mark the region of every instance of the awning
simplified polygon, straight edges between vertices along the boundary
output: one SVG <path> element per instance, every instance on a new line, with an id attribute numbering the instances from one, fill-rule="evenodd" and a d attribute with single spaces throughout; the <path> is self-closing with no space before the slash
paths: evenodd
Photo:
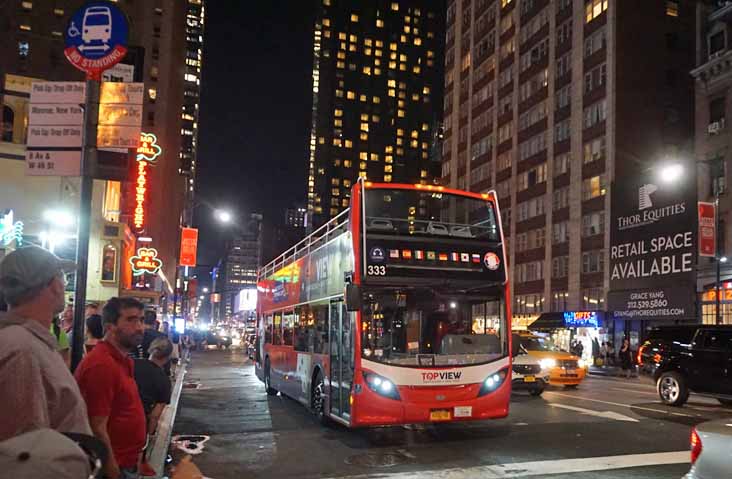
<path id="1" fill-rule="evenodd" d="M 536 320 L 527 327 L 531 330 L 547 330 L 562 329 L 566 327 L 564 321 L 564 312 L 551 312 L 549 313 L 542 313 L 537 320 Z"/>

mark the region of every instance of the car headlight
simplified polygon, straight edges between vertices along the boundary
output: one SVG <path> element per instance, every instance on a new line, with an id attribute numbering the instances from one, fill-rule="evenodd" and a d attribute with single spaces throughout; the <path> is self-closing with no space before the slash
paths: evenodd
<path id="1" fill-rule="evenodd" d="M 485 379 L 482 384 L 477 397 L 480 397 L 490 393 L 498 389 L 503 383 L 507 376 L 507 369 L 504 369 L 492 374 Z"/>
<path id="2" fill-rule="evenodd" d="M 363 375 L 366 383 L 370 390 L 382 396 L 396 400 L 400 400 L 400 396 L 397 388 L 392 381 L 376 374 L 363 372 Z"/>
<path id="3" fill-rule="evenodd" d="M 550 369 L 556 367 L 557 363 L 555 359 L 549 358 L 544 358 L 546 359 L 541 359 L 539 363 L 543 370 L 544 369 Z"/>
<path id="4" fill-rule="evenodd" d="M 581 368 L 586 368 L 588 365 L 587 361 L 583 360 L 584 359 L 579 359 L 578 362 L 578 367 Z"/>

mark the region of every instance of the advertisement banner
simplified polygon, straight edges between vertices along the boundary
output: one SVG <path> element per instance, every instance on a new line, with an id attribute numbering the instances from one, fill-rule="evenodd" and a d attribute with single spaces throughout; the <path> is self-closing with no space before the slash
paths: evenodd
<path id="1" fill-rule="evenodd" d="M 181 233 L 180 258 L 179 261 L 180 266 L 184 266 L 195 267 L 196 265 L 198 229 L 192 228 L 182 228 Z"/>
<path id="2" fill-rule="evenodd" d="M 698 202 L 698 207 L 699 229 L 698 233 L 699 243 L 699 251 L 698 253 L 700 257 L 716 257 L 716 241 L 715 204 L 706 202 Z"/>
<path id="3" fill-rule="evenodd" d="M 610 288 L 607 306 L 610 311 L 619 312 L 633 311 L 633 315 L 650 319 L 677 319 L 681 317 L 693 317 L 695 313 L 685 299 L 693 302 L 696 293 L 697 211 L 696 187 L 694 178 L 684 178 L 673 184 L 666 184 L 654 178 L 655 171 L 648 172 L 616 181 L 612 188 L 609 263 Z"/>

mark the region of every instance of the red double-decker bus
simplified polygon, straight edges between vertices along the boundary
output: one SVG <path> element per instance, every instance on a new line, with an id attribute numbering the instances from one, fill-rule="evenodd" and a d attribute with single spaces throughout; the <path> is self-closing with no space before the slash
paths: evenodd
<path id="1" fill-rule="evenodd" d="M 508 414 L 511 385 L 511 342 L 506 261 L 499 212 L 495 193 L 478 194 L 429 185 L 381 184 L 359 181 L 352 188 L 351 207 L 258 271 L 258 322 L 254 369 L 270 394 L 283 393 L 310 408 L 323 422 L 331 420 L 352 427 L 504 418 Z"/>

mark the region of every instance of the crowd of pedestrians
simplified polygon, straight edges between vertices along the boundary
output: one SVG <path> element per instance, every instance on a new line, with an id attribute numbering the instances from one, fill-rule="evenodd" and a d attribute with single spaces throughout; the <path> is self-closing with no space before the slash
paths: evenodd
<path id="1" fill-rule="evenodd" d="M 87 307 L 84 357 L 73 375 L 69 369 L 69 339 L 73 325 L 73 315 L 65 303 L 66 274 L 75 270 L 75 264 L 61 259 L 40 247 L 24 247 L 10 253 L 0 263 L 0 312 L 0 337 L 0 447 L 0 466 L 4 474 L 17 479 L 72 478 L 85 479 L 93 476 L 96 463 L 99 477 L 109 479 L 134 479 L 155 473 L 145 461 L 144 450 L 151 436 L 155 434 L 160 416 L 171 395 L 170 365 L 175 346 L 165 332 L 157 330 L 155 313 L 145 309 L 143 304 L 132 298 L 110 298 L 102 308 L 93 303 Z M 173 469 L 172 479 L 191 479 L 204 477 L 188 457 Z"/>

